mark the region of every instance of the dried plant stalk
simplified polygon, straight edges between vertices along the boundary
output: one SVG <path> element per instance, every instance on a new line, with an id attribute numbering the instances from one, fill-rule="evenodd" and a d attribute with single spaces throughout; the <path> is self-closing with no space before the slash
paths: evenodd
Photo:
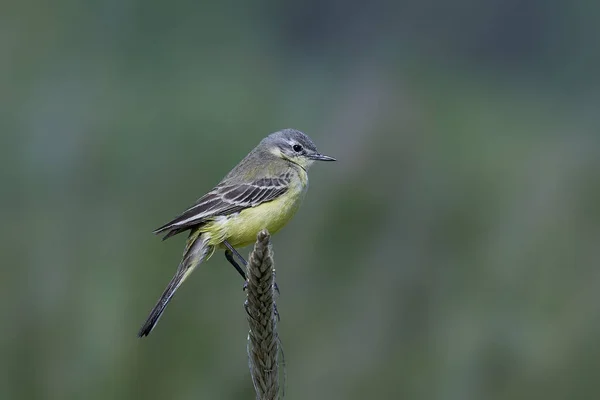
<path id="1" fill-rule="evenodd" d="M 267 230 L 263 230 L 257 234 L 257 241 L 251 254 L 247 267 L 247 298 L 245 304 L 249 322 L 248 348 L 249 366 L 254 386 L 258 400 L 277 400 L 279 396 L 279 375 L 278 366 L 279 342 L 277 334 L 277 315 L 275 303 L 275 288 L 274 265 L 272 251 L 270 243 L 270 236 Z"/>

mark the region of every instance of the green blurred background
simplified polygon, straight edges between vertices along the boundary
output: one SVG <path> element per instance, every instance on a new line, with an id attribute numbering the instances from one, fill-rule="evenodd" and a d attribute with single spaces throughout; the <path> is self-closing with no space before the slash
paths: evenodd
<path id="1" fill-rule="evenodd" d="M 279 330 L 285 348 L 288 399 L 600 399 L 600 137 L 600 3 L 588 1 L 497 0 L 353 1 L 327 0 L 294 2 L 225 0 L 221 2 L 108 0 L 109 1 L 7 1 L 0 12 L 0 179 L 1 261 L 0 399 L 254 399 L 246 358 L 247 327 L 241 279 L 220 253 L 195 272 L 178 293 L 155 331 L 145 340 L 135 334 L 176 269 L 185 236 L 162 242 L 150 232 L 183 210 L 214 185 L 266 134 L 288 126 L 303 130 L 313 138 L 322 152 L 337 157 L 338 163 L 315 165 L 311 171 L 311 188 L 297 217 L 274 239 L 281 319 Z"/>

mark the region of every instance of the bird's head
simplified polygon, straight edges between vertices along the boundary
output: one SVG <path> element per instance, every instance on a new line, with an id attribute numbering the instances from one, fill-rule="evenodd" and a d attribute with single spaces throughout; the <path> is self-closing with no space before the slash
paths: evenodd
<path id="1" fill-rule="evenodd" d="M 300 166 L 306 170 L 311 166 L 314 161 L 336 161 L 336 159 L 319 153 L 313 141 L 307 135 L 300 131 L 293 129 L 285 129 L 271 134 L 263 140 L 263 144 L 271 154 L 287 160 Z"/>

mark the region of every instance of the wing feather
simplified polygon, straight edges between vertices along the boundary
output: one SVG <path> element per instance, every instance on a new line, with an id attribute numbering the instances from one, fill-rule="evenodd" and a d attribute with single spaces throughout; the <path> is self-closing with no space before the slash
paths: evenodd
<path id="1" fill-rule="evenodd" d="M 189 229 L 194 226 L 201 224 L 214 217 L 224 215 L 229 215 L 240 211 L 244 209 L 254 207 L 262 203 L 274 200 L 286 192 L 292 177 L 292 173 L 288 172 L 280 176 L 273 178 L 261 178 L 249 183 L 241 183 L 233 184 L 225 182 L 220 184 L 200 199 L 193 205 L 173 220 L 155 230 L 154 233 L 160 233 L 167 232 L 165 239 Z"/>

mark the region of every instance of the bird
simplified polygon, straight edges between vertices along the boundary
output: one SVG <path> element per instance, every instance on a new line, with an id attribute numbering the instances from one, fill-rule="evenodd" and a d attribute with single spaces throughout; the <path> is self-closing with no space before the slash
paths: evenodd
<path id="1" fill-rule="evenodd" d="M 245 265 L 245 261 L 236 249 L 247 246 L 254 242 L 259 231 L 266 229 L 273 235 L 290 221 L 298 209 L 308 188 L 308 168 L 316 161 L 336 161 L 335 158 L 319 153 L 313 141 L 304 133 L 295 129 L 288 128 L 269 134 L 212 189 L 177 217 L 155 230 L 154 234 L 164 234 L 163 240 L 184 232 L 189 232 L 182 258 L 175 273 L 139 331 L 138 337 L 148 336 L 156 325 L 176 291 L 180 286 L 200 264 L 208 260 L 216 250 L 224 250 L 226 259 L 233 265 L 241 276 L 246 280 L 245 272 L 236 261 L 234 255 Z"/>

